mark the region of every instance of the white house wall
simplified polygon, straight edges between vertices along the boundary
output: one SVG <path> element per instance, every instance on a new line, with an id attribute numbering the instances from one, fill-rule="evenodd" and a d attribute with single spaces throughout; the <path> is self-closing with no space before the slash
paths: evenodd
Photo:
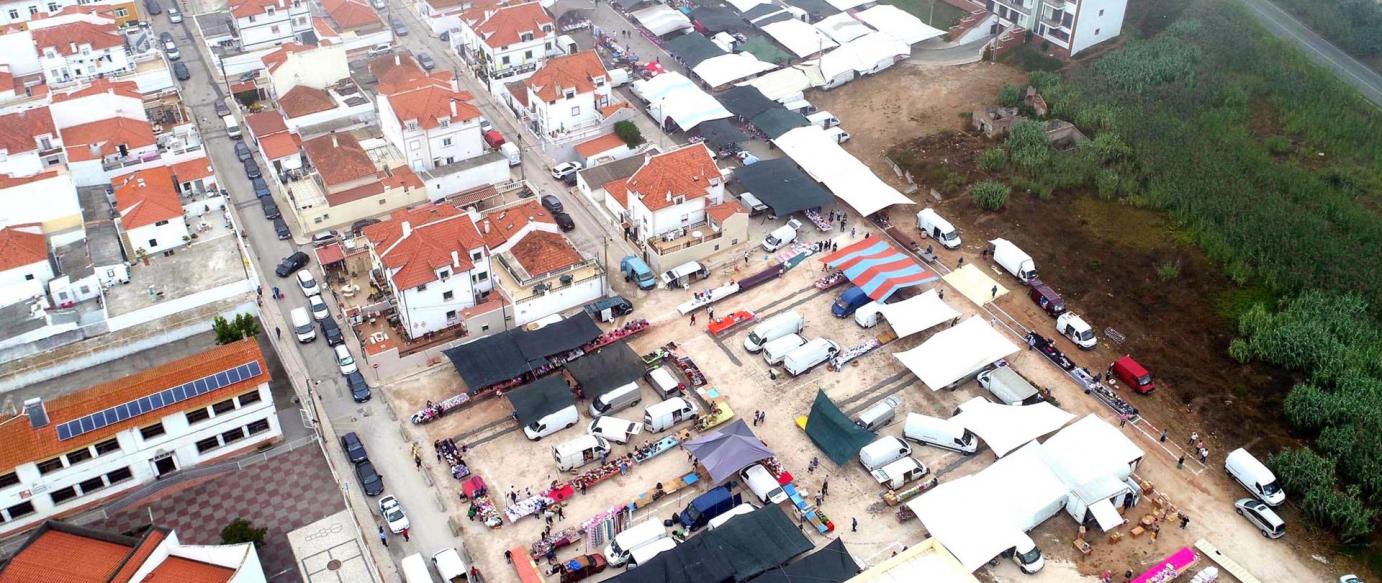
<path id="1" fill-rule="evenodd" d="M 417 338 L 427 333 L 444 329 L 461 321 L 461 310 L 475 305 L 474 288 L 471 282 L 472 272 L 452 273 L 446 281 L 434 281 L 427 284 L 425 290 L 419 291 L 416 287 L 403 290 L 399 307 L 410 338 Z M 451 299 L 443 299 L 447 291 L 452 293 Z M 448 312 L 454 313 L 448 320 Z"/>
<path id="2" fill-rule="evenodd" d="M 318 46 L 310 51 L 292 53 L 271 75 L 273 86 L 280 96 L 285 95 L 292 87 L 305 86 L 323 90 L 348 77 L 349 73 L 346 54 L 346 48 L 343 44 Z"/>
<path id="3" fill-rule="evenodd" d="M 53 278 L 54 274 L 49 262 L 45 260 L 0 272 L 0 306 L 7 306 L 44 293 L 44 284 Z M 30 276 L 34 279 L 25 279 Z"/>
<path id="4" fill-rule="evenodd" d="M 117 117 L 147 121 L 147 114 L 140 99 L 107 93 L 102 93 L 65 101 L 54 102 L 49 107 L 56 128 L 67 128 Z"/>
<path id="5" fill-rule="evenodd" d="M 31 32 L 25 30 L 10 32 L 0 36 L 0 63 L 10 65 L 12 75 L 17 78 L 39 73 L 43 70 Z M 0 24 L 8 24 L 8 9 L 19 5 L 14 3 L 0 7 Z M 22 13 L 27 15 L 27 8 Z"/>
<path id="6" fill-rule="evenodd" d="M 0 217 L 7 224 L 43 223 L 45 232 L 56 232 L 74 229 L 80 233 L 82 222 L 82 212 L 76 189 L 70 176 L 60 173 L 53 177 L 13 186 L 0 191 Z M 73 239 L 61 241 L 52 241 L 53 245 L 59 246 L 83 238 L 79 235 Z M 101 167 L 98 160 L 95 166 Z"/>
<path id="7" fill-rule="evenodd" d="M 504 157 L 495 153 L 488 162 L 476 165 L 461 171 L 435 175 L 427 171 L 419 173 L 427 188 L 429 199 L 434 201 L 478 187 L 509 182 L 512 176 L 510 167 Z"/>
<path id="8" fill-rule="evenodd" d="M 167 221 L 164 225 L 151 224 L 127 230 L 127 235 L 133 250 L 144 249 L 150 258 L 160 252 L 181 247 L 187 244 L 182 238 L 189 235 L 186 225 L 180 216 Z"/>
<path id="9" fill-rule="evenodd" d="M 1070 48 L 1072 56 L 1096 44 L 1115 38 L 1120 34 L 1126 8 L 1127 0 L 1081 0 Z"/>
<path id="10" fill-rule="evenodd" d="M 28 176 L 39 173 L 45 169 L 45 165 L 37 150 L 32 151 L 5 155 L 3 160 L 0 160 L 0 174 L 8 174 L 14 176 Z"/>
<path id="11" fill-rule="evenodd" d="M 603 295 L 602 276 L 597 276 L 563 287 L 558 280 L 552 280 L 553 290 L 544 295 L 538 295 L 515 303 L 515 324 L 521 326 L 550 315 L 593 302 Z"/>

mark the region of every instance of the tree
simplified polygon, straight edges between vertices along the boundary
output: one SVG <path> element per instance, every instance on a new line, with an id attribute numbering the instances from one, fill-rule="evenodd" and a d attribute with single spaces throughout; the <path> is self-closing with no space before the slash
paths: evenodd
<path id="1" fill-rule="evenodd" d="M 630 121 L 618 121 L 614 126 L 615 134 L 631 148 L 636 147 L 644 143 L 644 139 L 637 125 Z"/>
<path id="2" fill-rule="evenodd" d="M 1010 192 L 1010 187 L 1000 182 L 992 181 L 983 181 L 976 184 L 971 190 L 971 198 L 975 205 L 985 210 L 992 211 L 1000 210 L 1007 202 Z"/>
<path id="3" fill-rule="evenodd" d="M 227 344 L 239 341 L 245 338 L 251 338 L 260 334 L 261 328 L 255 316 L 247 313 L 237 314 L 232 322 L 221 316 L 217 316 L 213 321 L 213 330 L 216 335 L 216 344 Z"/>
<path id="4" fill-rule="evenodd" d="M 251 521 L 238 517 L 222 529 L 221 534 L 222 544 L 237 544 L 251 542 L 257 546 L 262 545 L 268 528 L 256 528 Z"/>

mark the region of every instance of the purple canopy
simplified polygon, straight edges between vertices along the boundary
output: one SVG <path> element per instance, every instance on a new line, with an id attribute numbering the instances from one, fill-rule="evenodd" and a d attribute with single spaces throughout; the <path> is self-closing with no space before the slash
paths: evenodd
<path id="1" fill-rule="evenodd" d="M 752 431 L 742 419 L 738 419 L 722 429 L 683 443 L 683 447 L 692 453 L 708 473 L 713 484 L 718 484 L 754 462 L 769 458 L 775 455 Z"/>

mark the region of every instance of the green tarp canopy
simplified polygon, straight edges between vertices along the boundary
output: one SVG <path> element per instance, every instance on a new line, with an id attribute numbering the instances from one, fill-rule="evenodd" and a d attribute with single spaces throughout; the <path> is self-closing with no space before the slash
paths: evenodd
<path id="1" fill-rule="evenodd" d="M 662 552 L 649 561 L 608 580 L 613 583 L 735 583 L 747 581 L 764 572 L 785 564 L 793 558 L 812 549 L 812 543 L 802 534 L 801 527 L 778 506 L 772 505 L 733 518 L 720 527 L 694 536 L 672 549 Z"/>
<path id="2" fill-rule="evenodd" d="M 876 438 L 875 434 L 854 424 L 829 398 L 823 391 L 818 391 L 807 420 L 805 431 L 813 443 L 825 453 L 827 457 L 839 465 L 844 463 L 856 455 L 860 449 L 871 442 Z"/>

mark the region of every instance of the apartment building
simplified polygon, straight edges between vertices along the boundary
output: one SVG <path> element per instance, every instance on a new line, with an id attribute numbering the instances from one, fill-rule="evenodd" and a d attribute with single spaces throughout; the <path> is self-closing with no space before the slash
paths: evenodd
<path id="1" fill-rule="evenodd" d="M 545 63 L 530 77 L 523 81 L 521 95 L 514 95 L 517 101 L 514 105 L 524 111 L 522 117 L 537 134 L 554 136 L 599 125 L 605 119 L 600 109 L 610 104 L 612 90 L 608 82 L 608 74 L 598 55 L 591 50 L 553 58 Z"/>
<path id="2" fill-rule="evenodd" d="M 477 7 L 462 13 L 460 20 L 461 31 L 453 37 L 458 54 L 476 64 L 479 72 L 487 80 L 516 80 L 533 73 L 549 58 L 562 53 L 558 46 L 555 21 L 539 1 L 520 4 Z"/>
<path id="3" fill-rule="evenodd" d="M 1019 27 L 1033 32 L 1036 38 L 1050 43 L 1052 52 L 1065 57 L 1071 57 L 1091 47 L 1119 36 L 1128 0 L 987 0 L 987 9 L 998 17 L 999 26 L 1004 29 Z"/>
<path id="4" fill-rule="evenodd" d="M 230 12 L 233 17 L 234 29 L 241 48 L 247 51 L 279 45 L 297 39 L 299 35 L 313 30 L 310 1 L 302 0 L 241 0 L 230 5 Z"/>

